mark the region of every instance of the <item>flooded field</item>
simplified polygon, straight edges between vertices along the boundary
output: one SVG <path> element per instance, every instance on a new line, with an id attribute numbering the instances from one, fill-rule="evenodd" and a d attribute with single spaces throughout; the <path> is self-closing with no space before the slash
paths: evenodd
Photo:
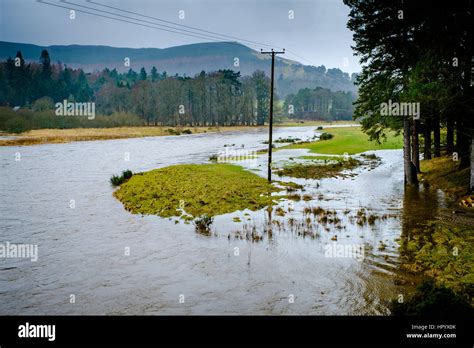
<path id="1" fill-rule="evenodd" d="M 0 314 L 302 314 L 307 315 L 388 314 L 387 302 L 411 289 L 410 277 L 399 272 L 398 242 L 404 227 L 412 224 L 408 213 L 402 214 L 403 206 L 418 206 L 411 194 L 404 203 L 402 150 L 373 151 L 381 160 L 377 166 L 363 166 L 355 170 L 353 176 L 315 180 L 281 177 L 276 179 L 304 185 L 304 191 L 294 193 L 300 197 L 281 202 L 271 210 L 242 211 L 215 217 L 210 236 L 197 234 L 192 223 L 186 224 L 183 220 L 129 214 L 112 194 L 114 190 L 109 181 L 111 175 L 126 169 L 139 172 L 181 163 L 208 163 L 209 156 L 225 149 L 266 149 L 267 129 L 254 129 L 247 131 L 179 136 L 170 136 L 117 140 L 0 148 L 1 191 L 0 204 L 0 235 L 2 242 L 38 244 L 38 262 L 22 259 L 3 259 L 0 263 Z M 307 139 L 313 137 L 315 127 L 290 127 L 275 129 L 274 139 L 292 137 Z M 266 158 L 264 154 L 254 159 L 235 162 L 266 178 Z M 307 150 L 276 150 L 273 160 L 277 166 L 305 155 Z M 425 219 L 418 209 L 412 219 Z"/>

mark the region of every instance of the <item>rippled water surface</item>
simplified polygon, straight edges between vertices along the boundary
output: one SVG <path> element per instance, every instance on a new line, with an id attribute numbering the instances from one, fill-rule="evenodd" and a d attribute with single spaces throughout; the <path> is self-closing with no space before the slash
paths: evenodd
<path id="1" fill-rule="evenodd" d="M 38 244 L 39 258 L 36 263 L 25 259 L 0 259 L 0 314 L 329 314 L 386 314 L 388 300 L 402 290 L 393 281 L 399 260 L 396 240 L 401 234 L 400 212 L 403 199 L 403 172 L 401 150 L 376 151 L 383 161 L 376 169 L 362 168 L 354 178 L 314 180 L 291 179 L 305 185 L 306 193 L 312 196 L 311 201 L 281 202 L 284 208 L 292 207 L 292 212 L 281 218 L 279 227 L 269 219 L 267 211 L 228 214 L 215 219 L 212 237 L 195 234 L 193 225 L 153 216 L 142 216 L 129 214 L 112 195 L 113 189 L 109 183 L 110 176 L 126 169 L 138 172 L 180 163 L 207 163 L 210 155 L 224 149 L 224 145 L 234 144 L 234 148 L 262 149 L 267 136 L 266 129 L 255 129 L 243 132 L 144 138 L 19 147 L 0 147 L 1 192 L 0 201 L 0 242 Z M 287 224 L 291 217 L 298 223 L 305 221 L 304 208 L 316 206 L 336 210 L 341 217 L 343 228 L 338 230 L 310 222 L 316 238 L 305 238 Z M 336 234 L 339 243 L 364 244 L 367 254 L 362 262 L 352 258 L 325 258 L 324 246 L 330 243 Z M 391 219 L 379 220 L 372 226 L 360 226 L 348 220 L 362 207 L 378 214 L 392 214 Z M 234 232 L 248 228 L 264 229 L 272 224 L 273 235 L 258 243 L 234 238 Z M 314 127 L 276 128 L 275 138 L 292 136 L 303 138 L 314 135 Z M 284 150 L 273 153 L 277 164 L 305 154 L 305 150 Z M 260 156 L 256 163 L 242 164 L 260 175 L 265 176 L 265 156 Z M 14 161 L 17 151 L 21 156 L 21 161 Z M 232 222 L 238 215 L 244 222 Z M 70 303 L 70 295 L 75 295 L 75 303 Z M 131 251 L 129 256 L 124 256 L 126 247 Z M 387 246 L 383 249 L 379 248 L 381 241 Z M 342 211 L 350 211 L 345 218 Z"/>

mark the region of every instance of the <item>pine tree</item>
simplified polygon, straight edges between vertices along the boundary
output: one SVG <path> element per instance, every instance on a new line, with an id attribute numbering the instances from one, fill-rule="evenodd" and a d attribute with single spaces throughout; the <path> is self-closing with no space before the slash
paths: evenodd
<path id="1" fill-rule="evenodd" d="M 142 67 L 140 71 L 139 79 L 142 81 L 146 81 L 147 79 L 147 75 L 146 71 L 144 67 Z"/>
<path id="2" fill-rule="evenodd" d="M 159 79 L 159 75 L 157 71 L 157 69 L 154 65 L 151 70 L 151 81 L 154 82 L 158 81 Z"/>

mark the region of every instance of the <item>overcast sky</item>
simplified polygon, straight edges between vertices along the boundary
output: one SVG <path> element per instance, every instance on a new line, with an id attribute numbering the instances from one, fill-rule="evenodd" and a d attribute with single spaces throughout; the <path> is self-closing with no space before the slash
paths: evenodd
<path id="1" fill-rule="evenodd" d="M 302 64 L 324 65 L 328 68 L 336 67 L 350 73 L 360 71 L 360 66 L 352 51 L 352 33 L 346 28 L 348 8 L 339 0 L 93 0 L 91 1 L 189 26 L 256 42 L 283 47 L 290 51 L 284 57 L 300 61 Z M 106 45 L 118 47 L 152 47 L 161 48 L 213 40 L 186 36 L 77 12 L 74 20 L 70 19 L 69 10 L 42 4 L 34 0 L 0 0 L 0 40 L 45 45 L 62 45 L 73 44 Z M 84 0 L 66 0 L 70 5 L 59 0 L 43 0 L 47 2 L 73 8 L 73 3 L 140 19 L 144 21 L 160 24 L 157 20 L 137 16 L 102 7 Z M 93 12 L 106 16 L 111 15 L 83 8 L 75 7 L 84 11 Z M 260 46 L 249 46 L 259 51 Z M 172 25 L 161 21 L 162 25 Z M 115 17 L 127 20 L 123 17 Z"/>

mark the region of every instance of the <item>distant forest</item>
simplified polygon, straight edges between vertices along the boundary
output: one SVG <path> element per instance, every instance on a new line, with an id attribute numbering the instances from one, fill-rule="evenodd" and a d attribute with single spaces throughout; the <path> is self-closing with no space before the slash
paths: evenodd
<path id="1" fill-rule="evenodd" d="M 38 63 L 25 63 L 22 54 L 19 50 L 14 58 L 9 58 L 0 64 L 0 106 L 16 106 L 45 114 L 54 115 L 54 104 L 66 100 L 73 102 L 95 102 L 97 114 L 113 116 L 126 114 L 135 119 L 139 118 L 142 124 L 175 126 L 179 125 L 200 126 L 261 125 L 267 120 L 269 112 L 270 80 L 263 71 L 256 71 L 250 76 L 241 77 L 240 72 L 225 70 L 210 72 L 203 71 L 192 78 L 185 76 L 168 76 L 166 72 L 158 72 L 155 66 L 148 72 L 143 68 L 138 72 L 131 69 L 124 73 L 109 69 L 87 74 L 81 69 L 72 69 L 59 63 L 52 65 L 48 50 L 43 50 Z M 275 114 L 281 117 L 304 119 L 351 119 L 353 111 L 352 103 L 356 97 L 350 92 L 334 92 L 320 87 L 313 90 L 306 88 L 301 90 L 295 95 L 289 94 L 284 101 L 275 103 Z M 30 126 L 22 125 L 20 120 L 10 120 L 4 115 L 0 120 L 0 129 L 20 131 L 24 128 L 60 127 L 65 124 L 48 120 L 47 125 L 37 124 Z"/>
<path id="2" fill-rule="evenodd" d="M 297 95 L 289 94 L 285 99 L 285 105 L 284 109 L 288 112 L 290 118 L 313 120 L 347 120 L 352 119 L 354 111 L 353 103 L 356 99 L 356 95 L 351 92 L 338 91 L 334 92 L 326 88 L 317 87 L 314 89 L 305 88 L 298 91 Z"/>

